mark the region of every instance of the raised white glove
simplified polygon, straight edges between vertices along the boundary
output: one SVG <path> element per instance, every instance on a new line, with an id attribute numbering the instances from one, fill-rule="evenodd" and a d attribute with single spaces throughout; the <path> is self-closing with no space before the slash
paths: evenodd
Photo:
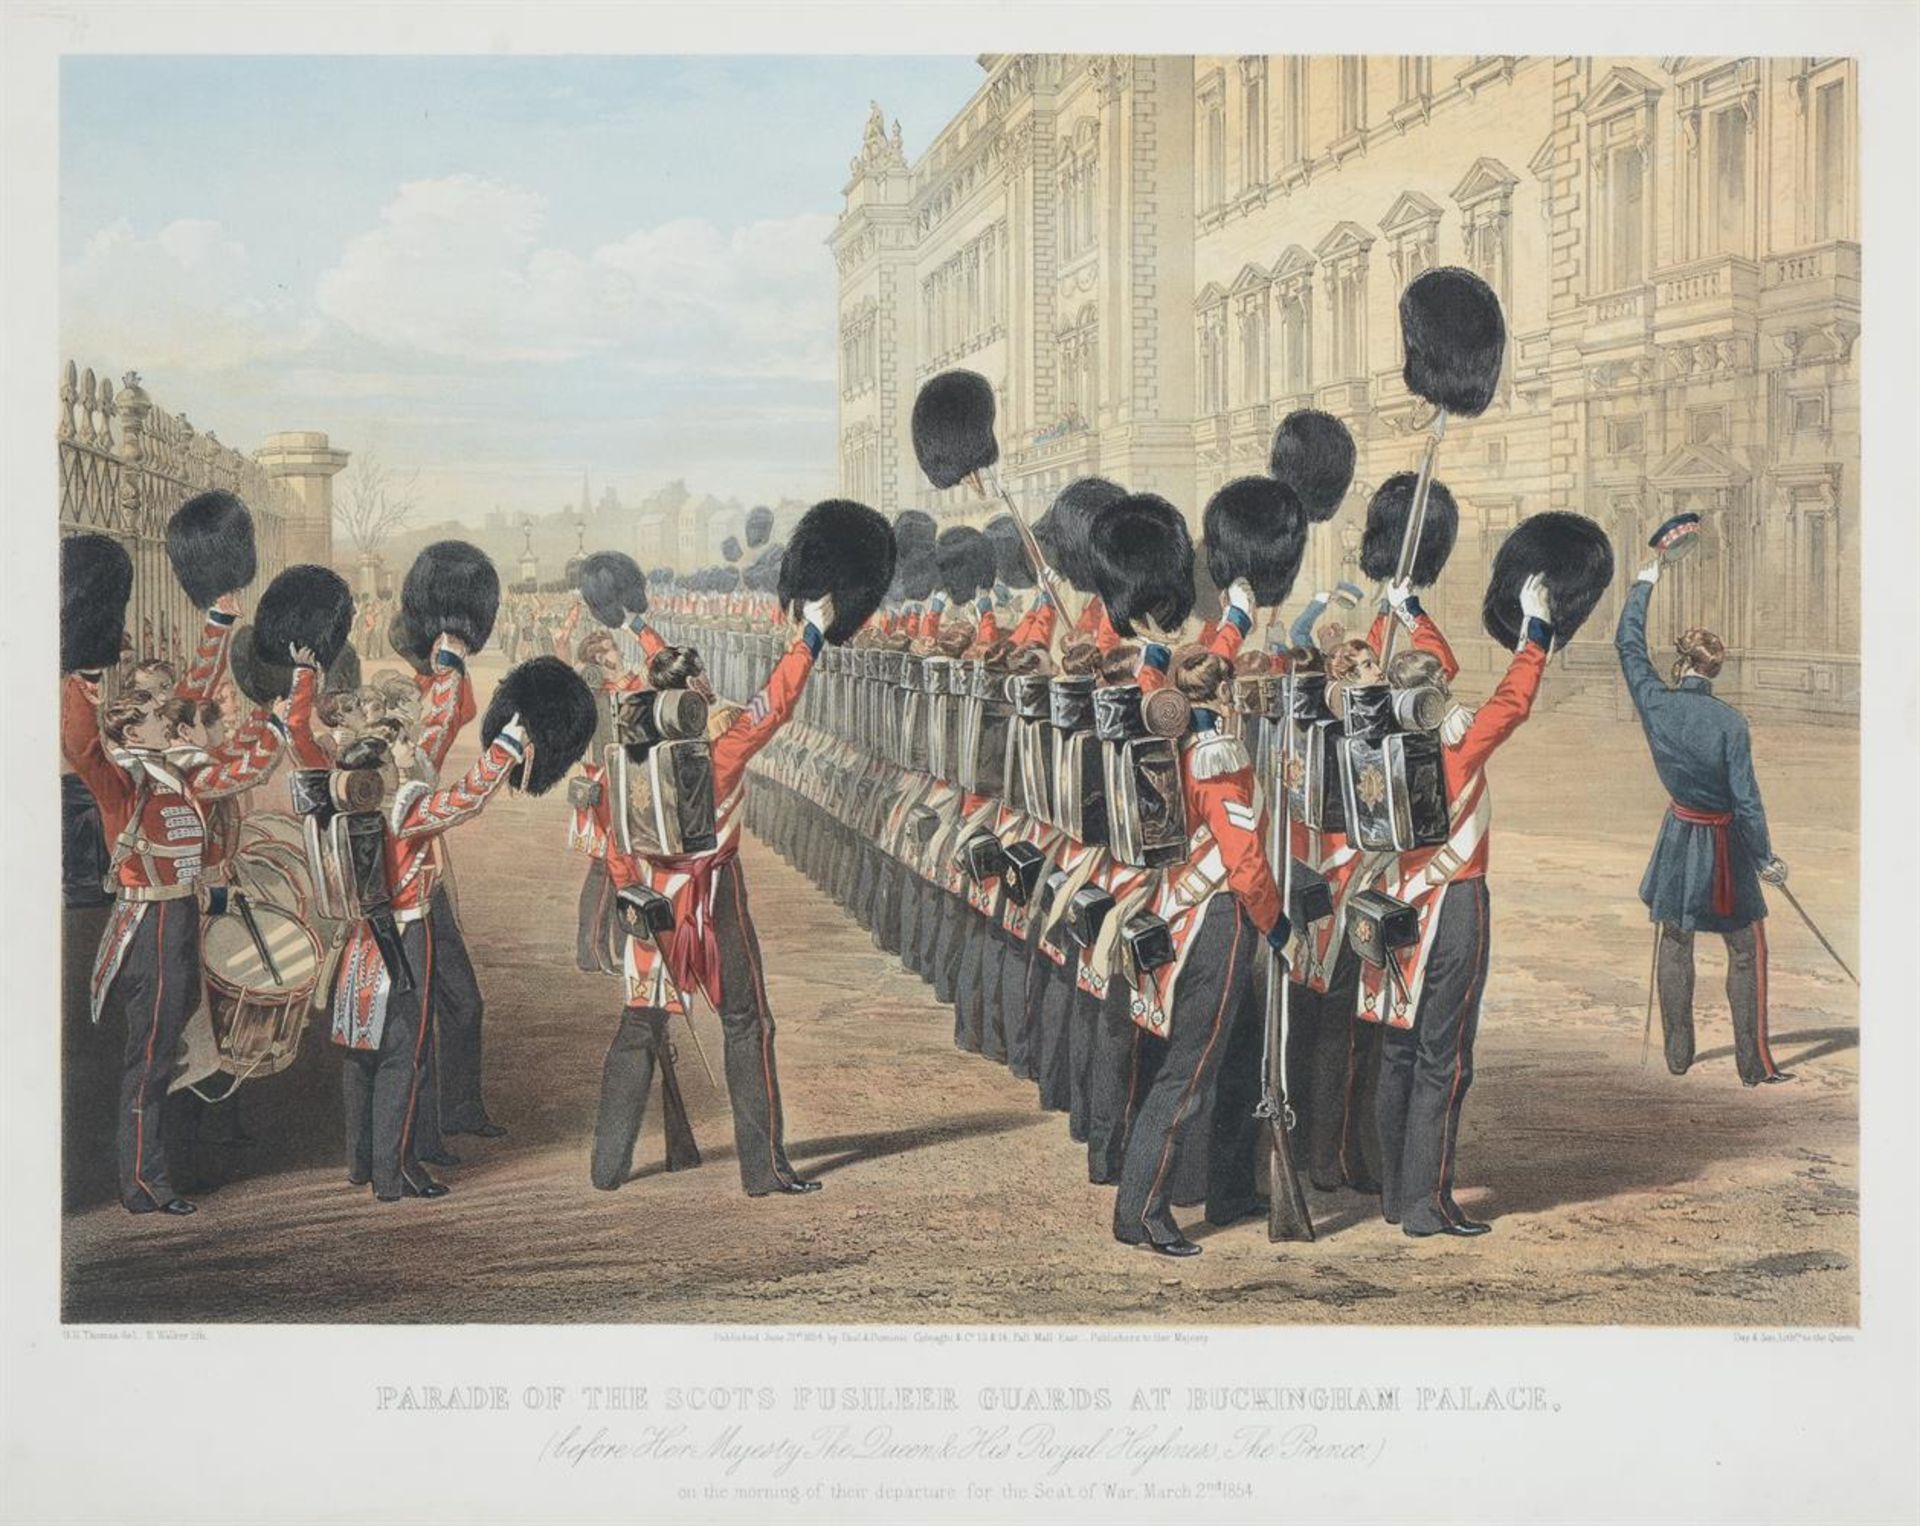
<path id="1" fill-rule="evenodd" d="M 819 599 L 807 602 L 802 607 L 802 619 L 824 635 L 833 619 L 833 604 L 831 595 L 824 595 Z"/>
<path id="2" fill-rule="evenodd" d="M 1254 608 L 1254 597 L 1250 581 L 1245 578 L 1237 578 L 1231 582 L 1224 595 L 1224 605 L 1228 608 L 1237 609 L 1250 616 Z"/>
<path id="3" fill-rule="evenodd" d="M 1414 594 L 1410 580 L 1403 580 L 1389 585 L 1386 591 L 1388 602 L 1395 611 L 1400 610 Z"/>
<path id="4" fill-rule="evenodd" d="M 1552 621 L 1550 596 L 1546 587 L 1543 574 L 1536 573 L 1528 577 L 1523 584 L 1519 594 L 1519 602 L 1523 617 L 1528 620 L 1537 619 L 1550 625 Z"/>
<path id="5" fill-rule="evenodd" d="M 1663 570 L 1662 564 L 1658 559 L 1643 568 L 1637 575 L 1636 581 L 1646 583 L 1650 585 L 1657 585 Z"/>
<path id="6" fill-rule="evenodd" d="M 501 729 L 497 736 L 517 752 L 524 753 L 529 741 L 528 734 L 524 723 L 519 715 L 515 714 Z"/>

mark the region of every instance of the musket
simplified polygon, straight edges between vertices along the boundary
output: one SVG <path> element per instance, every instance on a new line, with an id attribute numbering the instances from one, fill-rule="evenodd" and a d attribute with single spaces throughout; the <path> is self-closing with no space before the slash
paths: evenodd
<path id="1" fill-rule="evenodd" d="M 1269 1241 L 1314 1241 L 1315 1232 L 1293 1156 L 1290 1131 L 1296 1120 L 1287 1093 L 1286 1052 L 1290 1014 L 1290 982 L 1285 955 L 1276 950 L 1268 968 L 1265 1010 L 1263 1095 L 1256 1111 L 1266 1122 L 1270 1145 L 1268 1232 Z M 1279 881 L 1281 915 L 1289 915 L 1293 859 L 1290 833 L 1283 828 L 1282 865 Z M 1291 754 L 1293 694 L 1293 675 L 1290 667 L 1285 690 L 1287 723 L 1282 734 L 1280 778 L 1284 786 Z M 1279 794 L 1276 804 L 1283 814 L 1291 809 L 1287 795 Z"/>
<path id="2" fill-rule="evenodd" d="M 1439 445 L 1444 436 L 1447 413 L 1442 407 L 1436 413 L 1421 464 L 1396 567 L 1393 584 L 1405 583 L 1412 575 L 1424 526 Z M 1379 665 L 1384 673 L 1396 647 L 1400 621 L 1390 618 Z"/>
<path id="3" fill-rule="evenodd" d="M 685 1026 L 711 1086 L 715 1091 L 719 1091 L 719 1084 L 705 1053 L 692 1017 L 692 1002 L 691 993 L 683 990 L 681 994 L 685 1011 Z M 671 981 L 671 968 L 659 943 L 657 933 L 651 933 L 649 939 L 662 970 Z"/>
<path id="4" fill-rule="evenodd" d="M 1023 514 L 1003 484 L 995 467 L 990 465 L 973 475 L 977 487 L 982 473 L 1013 518 L 1025 552 L 1041 588 L 1048 594 L 1064 618 L 1071 614 L 1076 617 L 1082 611 L 1070 608 L 1065 598 L 1066 582 L 1046 560 Z"/>
<path id="5" fill-rule="evenodd" d="M 1786 897 L 1811 932 L 1848 977 L 1858 987 L 1858 978 L 1815 923 L 1794 894 L 1783 882 L 1769 882 Z"/>

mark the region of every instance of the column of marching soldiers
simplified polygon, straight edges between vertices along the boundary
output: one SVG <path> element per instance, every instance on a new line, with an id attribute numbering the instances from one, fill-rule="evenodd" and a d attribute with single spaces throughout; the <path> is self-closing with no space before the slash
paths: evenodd
<path id="1" fill-rule="evenodd" d="M 703 1001 L 720 1015 L 739 1171 L 748 1194 L 811 1192 L 787 1156 L 772 1019 L 738 846 L 748 827 L 819 884 L 953 1009 L 955 1044 L 1009 1066 L 1086 1144 L 1090 1180 L 1115 1186 L 1114 1235 L 1171 1256 L 1197 1254 L 1174 1210 L 1198 1203 L 1216 1225 L 1264 1214 L 1274 1238 L 1312 1237 L 1294 1150 L 1317 1188 L 1379 1194 L 1384 1217 L 1416 1235 L 1485 1233 L 1453 1197 L 1454 1158 L 1488 956 L 1486 759 L 1527 717 L 1551 651 L 1583 622 L 1612 574 L 1607 538 L 1579 515 L 1535 515 L 1501 547 L 1484 603 L 1486 629 L 1512 657 L 1492 697 L 1472 711 L 1452 700 L 1453 653 L 1417 597 L 1446 564 L 1458 512 L 1434 469 L 1447 418 L 1483 412 L 1496 390 L 1506 332 L 1494 294 L 1469 272 L 1427 271 L 1402 297 L 1407 386 L 1434 411 L 1422 469 L 1388 480 L 1370 501 L 1361 564 L 1384 595 L 1367 633 L 1312 646 L 1321 598 L 1285 633 L 1269 625 L 1292 589 L 1312 526 L 1330 519 L 1352 482 L 1354 443 L 1337 419 L 1303 410 L 1277 428 L 1268 474 L 1230 482 L 1205 506 L 1199 551 L 1174 504 L 1096 477 L 1071 483 L 1031 527 L 998 486 L 992 386 L 969 371 L 935 376 L 916 399 L 913 440 L 929 482 L 1004 500 L 982 531 L 831 499 L 810 509 L 781 547 L 758 509 L 722 567 L 680 577 L 601 551 L 567 570 L 580 598 L 546 653 L 511 668 L 479 717 L 467 666 L 491 637 L 502 590 L 485 554 L 457 540 L 426 548 L 409 571 L 387 640 L 412 669 L 413 702 L 360 729 L 337 719 L 355 601 L 331 570 L 294 566 L 271 581 L 245 626 L 236 596 L 255 576 L 250 515 L 231 494 L 202 494 L 173 516 L 167 550 L 209 623 L 187 675 L 124 660 L 127 553 L 104 536 L 70 538 L 62 555 L 63 755 L 99 805 L 115 905 L 95 961 L 92 1007 L 126 1019 L 117 1144 L 121 1202 L 132 1212 L 192 1213 L 169 1171 L 181 1092 L 215 1114 L 241 1084 L 287 1066 L 313 1010 L 341 1051 L 347 1177 L 384 1201 L 446 1194 L 426 1165 L 456 1163 L 447 1135 L 499 1136 L 481 1097 L 480 997 L 450 891 L 446 836 L 507 787 L 538 795 L 567 780 L 568 844 L 586 856 L 575 961 L 621 977 L 625 1002 L 604 1066 L 589 1175 L 605 1190 L 626 1182 L 655 1075 L 663 1088 L 669 1170 L 700 1161 L 678 1087 L 672 1021 Z M 289 756 L 289 811 L 233 809 Z M 478 718 L 480 758 L 458 778 L 441 775 L 456 735 Z M 254 707 L 228 735 L 210 700 L 228 680 Z"/>

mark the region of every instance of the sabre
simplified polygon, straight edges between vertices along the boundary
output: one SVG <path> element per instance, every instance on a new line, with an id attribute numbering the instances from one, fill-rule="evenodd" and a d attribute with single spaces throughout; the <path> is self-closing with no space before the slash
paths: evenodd
<path id="1" fill-rule="evenodd" d="M 1794 894 L 1782 881 L 1772 886 L 1783 894 L 1799 915 L 1809 930 L 1854 984 L 1859 985 L 1858 978 L 1842 958 L 1831 942 L 1824 935 Z"/>
<path id="2" fill-rule="evenodd" d="M 285 984 L 279 972 L 256 920 L 249 901 L 245 896 L 236 892 L 231 898 L 233 904 L 266 971 L 277 987 Z"/>
<path id="3" fill-rule="evenodd" d="M 713 1090 L 719 1091 L 718 1082 L 705 1053 L 692 1017 L 693 1002 L 690 993 L 683 990 L 681 994 L 686 1007 L 685 1026 Z M 649 941 L 654 949 L 662 970 L 671 980 L 671 968 L 659 943 L 657 933 L 649 933 Z"/>

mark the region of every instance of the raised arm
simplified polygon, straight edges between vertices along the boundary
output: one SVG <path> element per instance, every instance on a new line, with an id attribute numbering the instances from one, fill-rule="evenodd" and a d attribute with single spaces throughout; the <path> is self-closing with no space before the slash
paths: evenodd
<path id="1" fill-rule="evenodd" d="M 1457 745 L 1450 752 L 1456 763 L 1467 772 L 1477 769 L 1528 718 L 1542 681 L 1551 644 L 1551 629 L 1538 620 L 1530 620 L 1528 630 L 1493 695 L 1475 711 L 1474 719 Z"/>
<path id="2" fill-rule="evenodd" d="M 748 763 L 778 732 L 791 717 L 805 687 L 822 642 L 820 629 L 808 622 L 773 669 L 766 685 L 712 746 L 715 803 L 726 799 L 738 784 Z"/>
<path id="3" fill-rule="evenodd" d="M 478 814 L 523 757 L 523 745 L 515 728 L 510 725 L 502 731 L 461 779 L 438 790 L 422 793 L 411 805 L 397 827 L 396 836 L 403 838 L 434 837 Z"/>
<path id="4" fill-rule="evenodd" d="M 1289 640 L 1293 646 L 1312 649 L 1314 628 L 1330 601 L 1331 595 L 1325 591 L 1317 591 L 1300 614 L 1296 616 L 1289 629 Z"/>
<path id="5" fill-rule="evenodd" d="M 257 786 L 272 772 L 285 731 L 285 723 L 263 717 L 259 724 L 245 727 L 232 740 L 208 750 L 208 761 L 188 775 L 187 782 L 193 794 L 203 800 L 229 796 Z"/>
<path id="6" fill-rule="evenodd" d="M 102 809 L 128 810 L 135 794 L 135 786 L 127 773 L 108 756 L 99 729 L 97 686 L 77 674 L 70 674 L 63 684 L 60 731 L 62 754 L 69 767 L 82 779 Z"/>
<path id="7" fill-rule="evenodd" d="M 237 615 L 233 599 L 227 595 L 206 612 L 206 620 L 190 666 L 175 688 L 175 697 L 199 704 L 211 699 L 227 665 Z"/>
<path id="8" fill-rule="evenodd" d="M 1646 632 L 1647 616 L 1657 570 L 1657 563 L 1652 578 L 1644 571 L 1630 589 L 1623 608 L 1616 634 L 1616 647 L 1627 686 L 1637 708 L 1643 715 L 1650 706 L 1668 693 L 1649 657 Z"/>
<path id="9" fill-rule="evenodd" d="M 434 671 L 431 678 L 423 679 L 423 700 L 418 750 L 438 771 L 459 733 L 478 713 L 462 655 L 450 648 L 439 644 L 433 653 Z"/>
<path id="10" fill-rule="evenodd" d="M 297 765 L 305 769 L 322 769 L 331 767 L 332 758 L 314 732 L 314 703 L 318 680 L 317 670 L 310 666 L 300 665 L 295 668 L 285 724 L 288 744 Z M 241 741 L 241 734 L 236 734 L 235 742 Z"/>

